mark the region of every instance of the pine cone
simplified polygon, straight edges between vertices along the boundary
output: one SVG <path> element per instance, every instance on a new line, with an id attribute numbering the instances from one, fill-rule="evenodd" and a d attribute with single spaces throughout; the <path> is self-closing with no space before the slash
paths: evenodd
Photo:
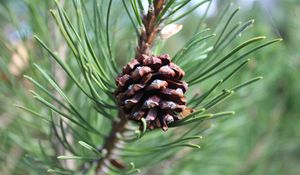
<path id="1" fill-rule="evenodd" d="M 115 93 L 118 103 L 118 104 L 125 114 L 130 120 L 140 121 L 142 117 L 145 118 L 149 129 L 162 128 L 165 132 L 168 128 L 168 124 L 180 119 L 178 113 L 182 112 L 186 107 L 186 101 L 184 94 L 188 88 L 186 83 L 180 79 L 185 75 L 184 71 L 175 64 L 170 61 L 169 55 L 165 54 L 160 56 L 152 56 L 142 55 L 136 59 L 134 59 L 125 66 L 123 67 L 123 71 L 116 79 L 116 83 L 118 87 Z"/>

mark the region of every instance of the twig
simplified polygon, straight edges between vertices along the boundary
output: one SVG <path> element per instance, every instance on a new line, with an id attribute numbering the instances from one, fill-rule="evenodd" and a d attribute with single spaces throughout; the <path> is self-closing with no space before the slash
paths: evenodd
<path id="1" fill-rule="evenodd" d="M 149 8 L 146 15 L 142 14 L 142 18 L 143 26 L 141 29 L 138 40 L 138 44 L 136 52 L 136 56 L 143 54 L 151 55 L 151 47 L 156 37 L 159 30 L 159 23 L 157 20 L 157 18 L 163 9 L 163 6 L 166 0 L 154 0 L 152 4 L 149 4 Z M 107 173 L 107 164 L 116 166 L 116 160 L 118 160 L 115 154 L 116 149 L 116 145 L 121 141 L 117 137 L 117 133 L 122 134 L 125 130 L 126 125 L 128 121 L 126 116 L 119 110 L 119 120 L 113 123 L 112 129 L 104 144 L 102 151 L 106 150 L 105 151 L 105 156 L 98 161 L 96 169 L 96 175 L 103 175 Z"/>
<path id="2" fill-rule="evenodd" d="M 123 133 L 125 129 L 125 127 L 128 121 L 126 116 L 120 111 L 119 114 L 119 121 L 113 123 L 112 129 L 109 136 L 107 138 L 102 150 L 105 150 L 105 156 L 101 159 L 99 161 L 96 168 L 96 175 L 102 175 L 106 174 L 106 167 L 105 163 L 113 161 L 115 157 L 114 152 L 115 149 L 117 144 L 118 144 L 119 140 L 117 137 L 117 133 Z"/>
<path id="3" fill-rule="evenodd" d="M 138 44 L 136 52 L 136 56 L 142 55 L 143 54 L 150 55 L 151 53 L 151 47 L 160 29 L 159 26 L 159 22 L 157 22 L 157 19 L 159 15 L 163 9 L 163 7 L 165 0 L 154 0 L 153 4 L 149 4 L 148 12 L 147 15 L 142 15 L 142 18 L 143 26 L 141 29 L 138 41 Z"/>

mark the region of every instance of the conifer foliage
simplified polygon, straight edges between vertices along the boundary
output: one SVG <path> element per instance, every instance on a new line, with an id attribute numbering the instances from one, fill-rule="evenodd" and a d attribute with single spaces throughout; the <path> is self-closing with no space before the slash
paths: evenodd
<path id="1" fill-rule="evenodd" d="M 27 160 L 37 171 L 61 174 L 133 174 L 144 170 L 162 161 L 173 157 L 185 147 L 192 149 L 198 149 L 203 132 L 210 127 L 210 122 L 220 117 L 234 115 L 234 111 L 224 111 L 218 107 L 221 102 L 239 90 L 263 78 L 255 77 L 243 82 L 228 83 L 250 60 L 246 58 L 252 53 L 281 40 L 279 39 L 263 42 L 265 36 L 258 36 L 247 39 L 241 42 L 240 35 L 253 24 L 253 19 L 239 24 L 233 20 L 239 9 L 229 5 L 223 11 L 213 30 L 204 27 L 207 12 L 196 26 L 197 30 L 188 42 L 172 56 L 165 52 L 164 45 L 169 36 L 162 36 L 165 28 L 172 26 L 168 29 L 171 34 L 176 33 L 180 25 L 177 24 L 199 7 L 206 4 L 208 9 L 213 1 L 209 0 L 197 1 L 193 4 L 191 0 L 123 0 L 119 2 L 111 0 L 106 1 L 92 0 L 88 1 L 76 0 L 63 2 L 55 1 L 55 8 L 50 10 L 54 24 L 59 30 L 61 38 L 67 49 L 65 56 L 57 52 L 54 41 L 47 35 L 43 26 L 36 32 L 35 41 L 40 47 L 36 47 L 44 57 L 51 57 L 50 66 L 46 66 L 37 59 L 33 61 L 30 68 L 34 68 L 34 73 L 24 76 L 34 88 L 30 92 L 42 107 L 33 109 L 24 104 L 17 106 L 46 121 L 43 125 L 50 129 L 45 134 L 46 139 L 41 140 L 39 145 L 40 153 L 28 154 Z M 120 29 L 128 28 L 135 36 L 128 45 L 128 53 L 119 53 L 118 49 L 126 44 L 122 40 L 115 28 Z M 118 28 L 116 16 L 122 16 L 121 19 L 131 23 L 121 22 L 121 27 Z M 59 66 L 63 73 L 57 77 L 54 70 Z M 65 79 L 66 85 L 61 84 L 61 78 Z M 196 90 L 202 86 L 201 93 Z M 34 4 L 27 3 L 32 8 Z"/>

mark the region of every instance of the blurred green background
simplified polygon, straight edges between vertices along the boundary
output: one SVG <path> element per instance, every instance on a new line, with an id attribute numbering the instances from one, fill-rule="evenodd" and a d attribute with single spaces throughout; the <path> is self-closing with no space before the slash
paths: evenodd
<path id="1" fill-rule="evenodd" d="M 200 150 L 192 150 L 183 156 L 176 156 L 141 173 L 142 174 L 178 174 L 187 175 L 191 174 L 222 175 L 300 175 L 300 169 L 300 80 L 300 51 L 299 47 L 300 37 L 300 2 L 296 0 L 265 0 L 253 1 L 239 0 L 234 3 L 241 7 L 238 17 L 242 20 L 251 18 L 255 19 L 254 27 L 247 31 L 247 35 L 265 35 L 269 38 L 284 38 L 283 42 L 264 49 L 251 56 L 257 58 L 248 65 L 249 70 L 242 73 L 238 78 L 243 79 L 252 75 L 263 75 L 264 79 L 241 92 L 223 104 L 224 108 L 234 109 L 236 113 L 235 117 L 226 118 L 214 123 L 204 139 Z M 62 43 L 62 39 L 58 35 L 48 10 L 54 6 L 53 1 L 25 0 L 1 0 L 0 13 L 0 124 L 0 175 L 11 175 L 34 174 L 38 172 L 28 160 L 26 150 L 38 151 L 39 145 L 36 138 L 44 138 L 48 129 L 43 122 L 16 108 L 13 104 L 23 104 L 43 112 L 39 107 L 29 96 L 28 90 L 33 87 L 23 78 L 22 74 L 31 74 L 33 62 L 43 65 L 51 70 L 56 70 L 55 67 L 48 66 L 51 61 L 42 52 L 33 39 L 32 35 L 36 34 L 46 41 L 49 45 L 53 47 Z M 178 48 L 190 38 L 204 10 L 202 8 L 180 22 L 184 25 L 183 30 L 169 40 L 166 45 L 165 51 L 173 55 Z M 216 14 L 229 2 L 220 0 L 214 2 L 208 14 L 207 21 L 208 27 L 216 22 Z M 124 38 L 134 43 L 134 35 L 124 30 L 122 33 Z M 125 53 L 127 48 L 121 45 L 120 49 Z M 61 50 L 62 54 L 66 45 L 62 45 Z M 124 22 L 125 30 L 129 23 Z"/>

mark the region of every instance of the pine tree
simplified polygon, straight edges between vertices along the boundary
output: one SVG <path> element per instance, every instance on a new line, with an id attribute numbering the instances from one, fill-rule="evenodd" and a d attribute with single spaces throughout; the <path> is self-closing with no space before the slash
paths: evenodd
<path id="1" fill-rule="evenodd" d="M 146 170 L 159 163 L 177 156 L 183 156 L 191 150 L 200 148 L 202 134 L 210 127 L 212 122 L 218 118 L 233 115 L 234 111 L 225 111 L 220 104 L 241 89 L 263 78 L 261 77 L 251 78 L 242 82 L 232 80 L 250 61 L 247 57 L 254 52 L 281 40 L 279 39 L 263 42 L 264 36 L 252 37 L 241 42 L 240 35 L 254 23 L 253 19 L 240 24 L 233 21 L 239 9 L 229 5 L 221 12 L 214 28 L 209 30 L 205 25 L 205 19 L 212 1 L 206 0 L 191 4 L 189 0 L 150 0 L 146 3 L 140 0 L 120 1 L 86 1 L 75 0 L 63 2 L 51 2 L 25 1 L 33 16 L 32 23 L 35 40 L 26 40 L 30 56 L 27 71 L 19 86 L 27 86 L 37 103 L 33 102 L 22 90 L 20 97 L 22 104 L 17 104 L 18 107 L 39 118 L 28 122 L 41 130 L 43 134 L 38 145 L 20 143 L 28 153 L 26 161 L 38 173 L 45 173 L 46 169 L 49 173 L 68 174 L 131 174 Z M 197 29 L 186 44 L 173 55 L 164 52 L 169 38 L 181 29 L 179 22 L 203 4 L 208 4 L 206 12 L 196 26 L 183 26 L 183 28 L 193 27 Z M 50 11 L 54 20 L 49 20 L 47 16 L 38 16 L 39 11 L 35 3 L 45 7 L 56 6 Z M 3 78 L 10 83 L 17 83 L 18 79 L 11 78 L 8 72 Z M 35 137 L 29 133 L 23 133 L 25 138 Z M 123 75 L 127 75 L 126 82 Z M 141 116 L 136 116 L 136 111 Z"/>

